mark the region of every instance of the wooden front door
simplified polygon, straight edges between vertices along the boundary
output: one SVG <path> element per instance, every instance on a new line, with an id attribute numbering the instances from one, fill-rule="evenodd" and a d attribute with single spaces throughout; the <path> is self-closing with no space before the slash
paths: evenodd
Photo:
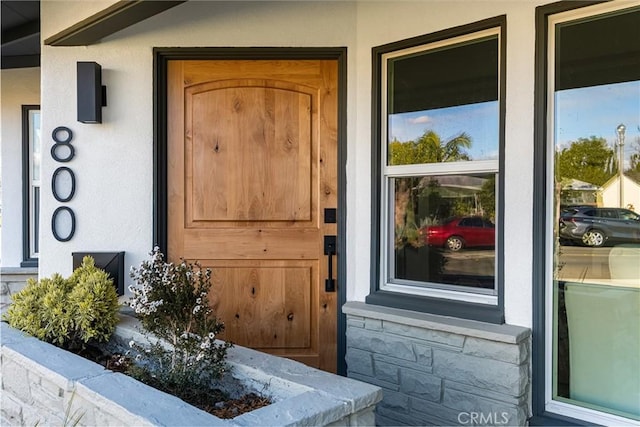
<path id="1" fill-rule="evenodd" d="M 336 223 L 325 216 L 325 209 L 337 208 L 337 60 L 175 60 L 168 63 L 168 259 L 175 261 L 182 257 L 212 268 L 213 284 L 210 300 L 225 324 L 224 338 L 240 345 L 283 356 L 335 373 L 337 365 L 337 292 L 327 292 L 325 279 L 329 278 L 328 256 L 324 254 L 325 236 L 336 236 Z M 337 260 L 333 255 L 333 279 L 337 277 Z"/>

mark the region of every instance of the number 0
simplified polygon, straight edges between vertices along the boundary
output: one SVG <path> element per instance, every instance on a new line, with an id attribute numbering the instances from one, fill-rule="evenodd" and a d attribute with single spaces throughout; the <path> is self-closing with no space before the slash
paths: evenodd
<path id="1" fill-rule="evenodd" d="M 72 209 L 66 206 L 62 206 L 57 208 L 54 212 L 52 216 L 51 226 L 52 232 L 57 241 L 66 242 L 72 239 L 75 233 L 75 229 L 76 225 L 75 215 Z M 67 236 L 63 237 L 58 234 L 56 223 L 56 220 L 59 214 L 64 211 L 67 212 L 70 218 L 71 224 L 70 230 Z"/>

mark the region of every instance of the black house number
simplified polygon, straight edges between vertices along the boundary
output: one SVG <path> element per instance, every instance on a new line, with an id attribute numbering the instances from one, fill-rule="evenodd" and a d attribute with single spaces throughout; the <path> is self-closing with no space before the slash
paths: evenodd
<path id="1" fill-rule="evenodd" d="M 55 170 L 52 176 L 51 183 L 52 192 L 55 199 L 62 203 L 69 202 L 75 194 L 76 181 L 74 172 L 69 168 L 65 166 L 61 166 Z M 75 233 L 76 222 L 74 210 L 66 206 L 60 206 L 54 212 L 52 216 L 51 225 L 53 235 L 59 242 L 66 242 L 72 239 Z M 73 133 L 69 128 L 61 126 L 54 129 L 52 133 L 52 138 L 54 142 L 50 152 L 53 159 L 58 162 L 62 163 L 66 163 L 72 160 L 75 155 L 75 148 L 70 144 L 73 137 Z M 69 176 L 71 187 L 67 194 L 61 195 L 58 186 L 60 176 L 66 174 Z M 70 231 L 65 235 L 61 235 L 58 231 L 58 218 L 66 215 L 70 223 Z"/>

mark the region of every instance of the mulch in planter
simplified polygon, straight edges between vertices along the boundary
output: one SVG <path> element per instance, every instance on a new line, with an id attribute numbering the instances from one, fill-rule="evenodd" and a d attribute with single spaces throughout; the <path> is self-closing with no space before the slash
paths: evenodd
<path id="1" fill-rule="evenodd" d="M 261 396 L 253 392 L 246 393 L 237 398 L 232 398 L 226 393 L 218 388 L 201 393 L 194 393 L 193 395 L 180 397 L 186 402 L 219 418 L 226 419 L 234 418 L 244 413 L 252 411 L 268 405 L 272 403 L 268 397 Z M 127 370 L 133 363 L 130 357 L 117 353 L 110 353 L 102 349 L 95 346 L 87 346 L 76 354 L 100 364 L 111 371 L 127 374 Z M 163 388 L 161 384 L 153 384 L 147 381 L 142 381 L 147 385 L 171 394 L 171 391 Z"/>

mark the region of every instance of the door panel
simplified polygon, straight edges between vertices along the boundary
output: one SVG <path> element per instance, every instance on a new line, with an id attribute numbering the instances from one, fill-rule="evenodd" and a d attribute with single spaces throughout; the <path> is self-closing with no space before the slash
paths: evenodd
<path id="1" fill-rule="evenodd" d="M 218 290 L 212 302 L 219 316 L 228 320 L 225 324 L 226 333 L 252 347 L 265 349 L 274 348 L 308 348 L 311 344 L 311 315 L 310 304 L 312 288 L 312 267 L 270 267 L 221 267 L 213 269 L 213 286 Z"/>
<path id="2" fill-rule="evenodd" d="M 213 271 L 213 285 L 210 300 L 226 327 L 224 338 L 241 345 L 292 358 L 329 371 L 336 371 L 337 294 L 326 291 L 324 284 L 328 274 L 323 242 L 325 235 L 337 235 L 336 223 L 324 224 L 324 208 L 337 208 L 337 60 L 189 60 L 168 62 L 168 259 L 175 261 L 182 257 L 199 261 Z"/>
<path id="3" fill-rule="evenodd" d="M 189 221 L 283 221 L 310 220 L 311 204 L 311 95 L 309 88 L 268 80 L 230 80 L 192 86 L 186 89 L 187 125 L 186 144 L 190 144 L 191 156 L 185 160 L 194 177 L 208 176 L 209 180 L 195 180 L 187 182 L 191 190 L 188 194 L 187 209 Z"/>

